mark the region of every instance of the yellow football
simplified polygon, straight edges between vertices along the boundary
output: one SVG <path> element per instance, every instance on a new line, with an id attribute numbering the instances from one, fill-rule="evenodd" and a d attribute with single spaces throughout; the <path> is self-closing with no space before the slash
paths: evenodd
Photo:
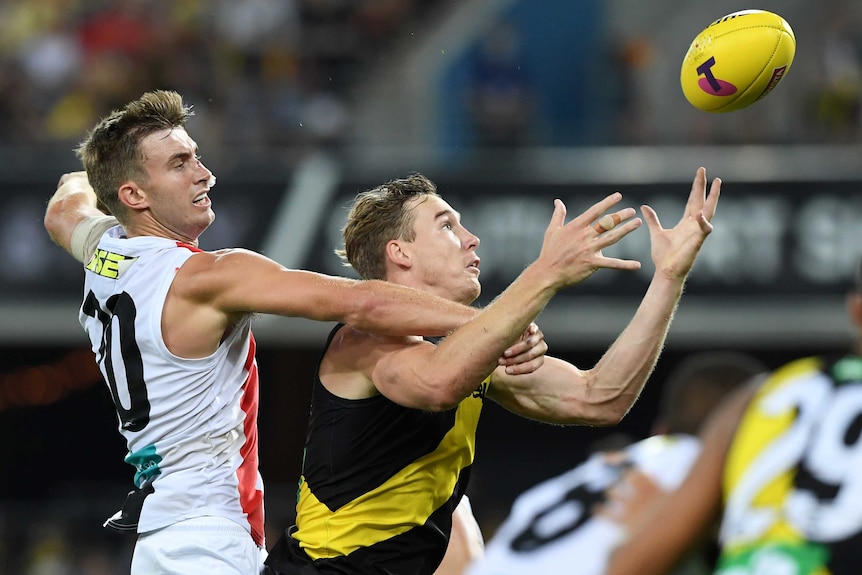
<path id="1" fill-rule="evenodd" d="M 744 108 L 763 98 L 773 90 L 788 73 L 794 58 L 796 46 L 795 36 L 788 22 L 779 15 L 764 10 L 742 10 L 720 18 L 705 28 L 692 42 L 683 60 L 680 76 L 682 90 L 687 100 L 698 109 L 709 112 L 729 112 Z"/>

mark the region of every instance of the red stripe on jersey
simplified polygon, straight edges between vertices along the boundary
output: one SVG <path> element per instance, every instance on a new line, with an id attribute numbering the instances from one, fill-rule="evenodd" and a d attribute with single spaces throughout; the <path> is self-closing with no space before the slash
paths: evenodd
<path id="1" fill-rule="evenodd" d="M 258 448 L 258 429 L 257 425 L 259 398 L 259 385 L 257 365 L 255 357 L 256 351 L 256 344 L 253 334 L 249 333 L 249 350 L 245 365 L 248 375 L 243 386 L 243 396 L 241 402 L 241 408 L 245 414 L 244 428 L 245 442 L 241 448 L 240 453 L 243 460 L 237 471 L 241 505 L 243 510 L 247 515 L 251 530 L 252 537 L 258 545 L 263 546 L 264 542 L 264 521 L 263 492 L 257 488 L 259 463 Z"/>
<path id="2" fill-rule="evenodd" d="M 177 247 L 180 247 L 188 249 L 193 252 L 203 252 L 204 250 L 190 244 L 183 242 L 177 241 L 176 243 Z"/>

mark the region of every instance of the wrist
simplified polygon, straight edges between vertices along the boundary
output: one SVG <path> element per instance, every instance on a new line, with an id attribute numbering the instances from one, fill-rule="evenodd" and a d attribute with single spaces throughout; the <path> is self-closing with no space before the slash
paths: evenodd
<path id="1" fill-rule="evenodd" d="M 537 292 L 548 292 L 550 298 L 564 287 L 564 282 L 550 269 L 546 266 L 543 266 L 539 261 L 535 261 L 526 267 L 517 280 L 526 284 L 537 290 Z"/>
<path id="2" fill-rule="evenodd" d="M 682 285 L 685 283 L 690 270 L 679 270 L 672 268 L 663 269 L 656 267 L 654 274 L 654 280 L 663 281 L 671 284 Z"/>
<path id="3" fill-rule="evenodd" d="M 674 299 L 678 300 L 684 291 L 685 287 L 685 278 L 670 276 L 659 271 L 656 271 L 651 282 L 649 291 L 660 295 L 664 298 Z"/>

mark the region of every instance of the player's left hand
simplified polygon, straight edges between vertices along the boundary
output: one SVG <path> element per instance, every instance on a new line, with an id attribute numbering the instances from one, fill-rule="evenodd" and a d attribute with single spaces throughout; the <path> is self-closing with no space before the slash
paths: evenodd
<path id="1" fill-rule="evenodd" d="M 543 365 L 545 355 L 548 349 L 543 332 L 535 323 L 531 323 L 518 341 L 505 351 L 503 356 L 498 361 L 498 365 L 505 366 L 506 373 L 512 375 L 526 374 L 534 372 Z"/>
<path id="2" fill-rule="evenodd" d="M 649 230 L 652 260 L 657 271 L 674 280 L 684 280 L 691 269 L 703 243 L 713 229 L 711 221 L 714 217 L 720 194 L 721 180 L 716 177 L 712 182 L 707 196 L 707 181 L 705 168 L 701 167 L 697 171 L 682 218 L 673 228 L 667 229 L 663 228 L 655 211 L 650 207 L 645 205 L 640 208 Z"/>

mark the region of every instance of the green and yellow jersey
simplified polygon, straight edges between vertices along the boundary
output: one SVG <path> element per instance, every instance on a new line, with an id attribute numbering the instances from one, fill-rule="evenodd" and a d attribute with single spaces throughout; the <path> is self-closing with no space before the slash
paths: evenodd
<path id="1" fill-rule="evenodd" d="M 813 357 L 795 361 L 774 372 L 764 383 L 753 398 L 738 427 L 729 451 L 724 470 L 724 514 L 720 537 L 722 549 L 717 572 L 722 575 L 754 575 L 772 573 L 795 575 L 856 575 L 862 572 L 862 403 L 862 357 L 849 356 L 834 360 Z"/>

